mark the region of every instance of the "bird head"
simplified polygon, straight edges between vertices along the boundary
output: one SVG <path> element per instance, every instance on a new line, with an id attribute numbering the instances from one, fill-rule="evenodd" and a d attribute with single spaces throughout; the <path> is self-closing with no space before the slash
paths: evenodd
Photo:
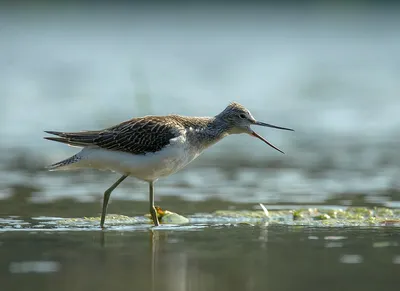
<path id="1" fill-rule="evenodd" d="M 280 152 L 283 153 L 280 149 L 275 146 L 251 129 L 251 125 L 255 125 L 267 127 L 284 130 L 293 131 L 293 129 L 282 127 L 277 126 L 259 121 L 254 118 L 248 109 L 236 102 L 231 102 L 217 117 L 225 122 L 227 126 L 227 134 L 237 134 L 246 133 L 261 140 L 271 147 Z"/>

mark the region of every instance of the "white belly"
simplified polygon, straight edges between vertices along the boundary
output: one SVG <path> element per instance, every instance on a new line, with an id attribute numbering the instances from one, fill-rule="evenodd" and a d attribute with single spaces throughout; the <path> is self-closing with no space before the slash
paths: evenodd
<path id="1" fill-rule="evenodd" d="M 170 175 L 180 170 L 202 153 L 194 150 L 190 150 L 182 140 L 177 139 L 161 151 L 154 153 L 149 153 L 145 155 L 136 155 L 123 152 L 110 151 L 99 148 L 85 148 L 78 154 L 82 159 L 73 166 L 75 168 L 93 168 L 103 170 L 110 170 L 124 174 L 128 174 L 142 180 L 149 181 L 153 181 L 161 177 Z"/>

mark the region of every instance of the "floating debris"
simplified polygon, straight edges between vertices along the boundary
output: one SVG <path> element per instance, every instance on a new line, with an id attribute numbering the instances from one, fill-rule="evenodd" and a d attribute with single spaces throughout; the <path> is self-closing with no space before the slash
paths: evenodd
<path id="1" fill-rule="evenodd" d="M 167 210 L 163 210 L 161 207 L 157 206 L 156 207 L 157 215 L 160 222 L 160 223 L 165 224 L 185 224 L 189 223 L 189 219 L 183 216 L 173 212 Z"/>
<path id="2" fill-rule="evenodd" d="M 269 213 L 268 210 L 263 204 L 259 203 L 260 206 L 264 212 L 266 217 L 268 218 L 269 217 Z"/>

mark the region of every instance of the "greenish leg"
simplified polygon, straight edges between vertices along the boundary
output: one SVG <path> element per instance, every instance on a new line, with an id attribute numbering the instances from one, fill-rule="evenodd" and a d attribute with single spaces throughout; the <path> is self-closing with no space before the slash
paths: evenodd
<path id="1" fill-rule="evenodd" d="M 108 202 L 111 194 L 114 189 L 123 181 L 129 176 L 127 175 L 123 175 L 120 179 L 116 181 L 113 185 L 104 192 L 103 203 L 102 211 L 101 220 L 100 224 L 101 228 L 104 228 L 104 224 L 106 213 Z"/>
<path id="2" fill-rule="evenodd" d="M 150 209 L 150 213 L 155 226 L 159 226 L 159 222 L 157 216 L 156 210 L 154 204 L 154 182 L 152 181 L 150 182 L 149 183 L 149 191 Z"/>

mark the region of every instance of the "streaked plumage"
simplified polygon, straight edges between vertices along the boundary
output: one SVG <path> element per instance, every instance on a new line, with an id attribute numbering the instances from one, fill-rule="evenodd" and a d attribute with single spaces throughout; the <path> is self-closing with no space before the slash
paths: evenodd
<path id="1" fill-rule="evenodd" d="M 91 168 L 111 170 L 123 174 L 122 178 L 115 183 L 105 194 L 102 217 L 102 227 L 104 222 L 105 209 L 112 190 L 128 176 L 133 176 L 139 179 L 149 182 L 151 194 L 150 198 L 152 202 L 152 191 L 153 184 L 158 178 L 170 175 L 180 170 L 196 158 L 207 148 L 229 134 L 248 133 L 261 139 L 279 151 L 280 151 L 249 128 L 251 124 L 290 130 L 290 129 L 278 127 L 256 121 L 247 109 L 234 101 L 219 114 L 213 117 L 189 117 L 176 115 L 160 116 L 147 116 L 132 119 L 106 129 L 95 131 L 67 132 L 45 131 L 58 137 L 44 137 L 47 139 L 83 148 L 79 153 L 65 160 L 49 166 L 49 170 L 68 170 L 84 168 Z M 153 204 L 150 209 L 155 224 L 158 225 Z"/>

